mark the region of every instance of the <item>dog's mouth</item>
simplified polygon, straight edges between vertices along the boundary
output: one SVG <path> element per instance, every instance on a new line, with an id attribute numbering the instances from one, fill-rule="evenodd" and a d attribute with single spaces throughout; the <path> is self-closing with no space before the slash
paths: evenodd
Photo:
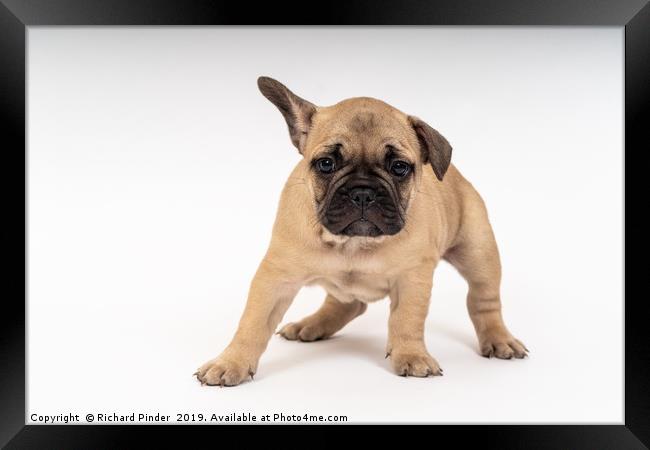
<path id="1" fill-rule="evenodd" d="M 377 237 L 385 235 L 393 235 L 399 232 L 402 228 L 404 224 L 397 216 L 378 208 L 373 208 L 368 211 L 350 210 L 345 208 L 343 212 L 337 213 L 326 214 L 321 220 L 322 225 L 335 235 L 339 235 L 351 237 L 355 236 L 366 237 Z M 387 213 L 392 216 L 390 218 L 386 217 Z"/>
<path id="2" fill-rule="evenodd" d="M 384 234 L 380 228 L 372 222 L 363 217 L 351 223 L 342 230 L 342 234 L 349 236 L 360 236 L 375 237 Z"/>

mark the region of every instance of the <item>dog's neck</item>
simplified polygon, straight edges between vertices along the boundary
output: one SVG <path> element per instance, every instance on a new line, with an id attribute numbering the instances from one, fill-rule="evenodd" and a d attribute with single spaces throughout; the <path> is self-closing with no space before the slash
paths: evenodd
<path id="1" fill-rule="evenodd" d="M 320 237 L 325 246 L 328 248 L 346 253 L 353 253 L 359 251 L 369 251 L 375 249 L 385 241 L 387 236 L 384 235 L 375 237 L 357 236 L 336 235 L 332 233 L 324 227 L 322 228 Z"/>

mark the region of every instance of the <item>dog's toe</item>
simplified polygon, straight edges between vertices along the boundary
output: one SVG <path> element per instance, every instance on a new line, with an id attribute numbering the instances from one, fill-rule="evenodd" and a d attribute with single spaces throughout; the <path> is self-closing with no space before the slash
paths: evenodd
<path id="1" fill-rule="evenodd" d="M 426 353 L 402 353 L 393 351 L 390 354 L 391 362 L 395 373 L 402 376 L 425 377 L 442 375 L 442 370 L 436 360 Z"/>
<path id="2" fill-rule="evenodd" d="M 297 340 L 300 329 L 299 325 L 296 323 L 288 323 L 280 329 L 281 330 L 276 333 L 288 340 Z"/>
<path id="3" fill-rule="evenodd" d="M 525 358 L 528 354 L 528 350 L 522 342 L 508 334 L 496 334 L 498 335 L 485 337 L 481 340 L 480 351 L 481 355 L 490 358 L 493 356 L 500 359 L 510 359 L 514 358 L 521 359 Z"/>
<path id="4" fill-rule="evenodd" d="M 205 384 L 212 386 L 234 386 L 239 384 L 255 373 L 249 364 L 225 359 L 219 357 L 205 363 L 195 374 L 202 385 Z"/>
<path id="5" fill-rule="evenodd" d="M 327 338 L 329 335 L 325 332 L 324 327 L 317 324 L 304 324 L 300 321 L 295 323 L 290 323 L 281 328 L 277 334 L 279 334 L 286 339 L 291 340 L 298 340 L 304 342 L 311 342 Z"/>

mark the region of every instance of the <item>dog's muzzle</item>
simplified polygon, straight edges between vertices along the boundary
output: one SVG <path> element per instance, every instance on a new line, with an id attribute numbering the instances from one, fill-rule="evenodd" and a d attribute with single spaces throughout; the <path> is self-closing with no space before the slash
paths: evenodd
<path id="1" fill-rule="evenodd" d="M 388 190 L 380 183 L 365 182 L 361 183 L 351 181 L 339 188 L 332 197 L 322 220 L 323 225 L 331 232 L 339 235 L 372 237 L 395 234 L 400 231 L 403 226 L 403 222 L 393 199 Z"/>

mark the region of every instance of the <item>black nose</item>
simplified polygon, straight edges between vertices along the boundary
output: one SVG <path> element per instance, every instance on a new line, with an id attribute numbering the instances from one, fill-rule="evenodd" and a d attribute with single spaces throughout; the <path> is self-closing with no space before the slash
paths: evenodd
<path id="1" fill-rule="evenodd" d="M 366 208 L 375 201 L 376 195 L 375 190 L 368 188 L 355 188 L 350 191 L 349 196 L 354 205 L 360 208 Z"/>

